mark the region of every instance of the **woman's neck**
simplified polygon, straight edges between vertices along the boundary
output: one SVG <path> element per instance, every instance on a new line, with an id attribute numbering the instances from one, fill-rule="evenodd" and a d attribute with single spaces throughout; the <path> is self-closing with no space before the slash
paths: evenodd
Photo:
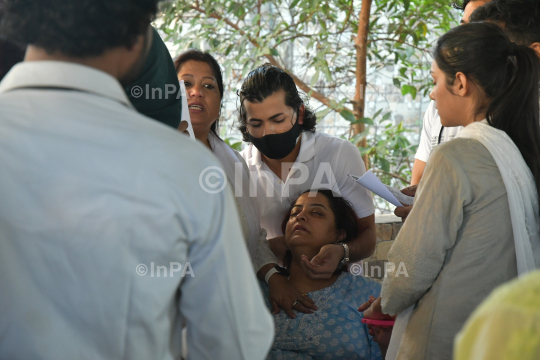
<path id="1" fill-rule="evenodd" d="M 195 138 L 201 142 L 206 146 L 212 151 L 213 151 L 212 147 L 210 146 L 209 139 L 208 140 L 209 136 L 210 130 L 200 131 L 195 131 L 194 129 L 195 134 Z"/>
<path id="2" fill-rule="evenodd" d="M 307 276 L 301 265 L 301 256 L 293 256 L 293 260 L 292 258 L 291 263 L 289 270 L 290 274 L 289 282 L 293 285 L 301 292 L 306 293 L 315 291 L 320 290 L 333 285 L 338 278 L 341 273 L 334 273 L 330 278 L 326 279 L 313 279 Z"/>
<path id="3" fill-rule="evenodd" d="M 301 134 L 292 152 L 285 157 L 281 159 L 272 159 L 268 158 L 261 153 L 262 160 L 270 169 L 273 172 L 284 182 L 285 182 L 292 166 L 295 162 L 299 154 L 301 146 L 301 141 L 302 137 Z M 284 167 L 281 165 L 288 162 L 288 165 Z"/>

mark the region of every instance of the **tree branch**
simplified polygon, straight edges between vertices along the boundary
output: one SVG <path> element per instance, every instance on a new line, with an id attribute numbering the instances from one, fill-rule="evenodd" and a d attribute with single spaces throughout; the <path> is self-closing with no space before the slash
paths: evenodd
<path id="1" fill-rule="evenodd" d="M 294 80 L 297 86 L 303 91 L 307 94 L 319 101 L 331 109 L 337 111 L 331 104 L 331 99 L 325 96 L 321 93 L 313 89 L 298 77 L 289 70 L 280 65 L 274 56 L 270 54 L 264 55 L 272 65 L 276 66 L 287 72 Z M 218 20 L 222 20 L 228 25 L 239 32 L 242 36 L 246 36 L 248 39 L 255 47 L 260 48 L 260 45 L 258 41 L 248 35 L 235 24 L 228 19 L 216 13 L 207 14 L 204 10 L 199 7 L 195 5 L 191 5 L 191 8 L 210 17 Z M 344 107 L 343 110 L 347 110 L 352 112 L 353 111 Z"/>
<path id="2" fill-rule="evenodd" d="M 386 172 L 381 170 L 375 169 L 373 169 L 372 172 L 376 174 L 383 174 L 400 180 L 406 183 L 410 183 L 410 180 L 407 179 L 399 175 L 391 173 Z"/>
<path id="3" fill-rule="evenodd" d="M 378 38 L 374 39 L 368 40 L 368 43 L 372 42 L 381 41 L 391 41 L 400 43 L 411 47 L 423 52 L 430 52 L 427 49 L 419 47 L 398 39 L 386 38 Z"/>

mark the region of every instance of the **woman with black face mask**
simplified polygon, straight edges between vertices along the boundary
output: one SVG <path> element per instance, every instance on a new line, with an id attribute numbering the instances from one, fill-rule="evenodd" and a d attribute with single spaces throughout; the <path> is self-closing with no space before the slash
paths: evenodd
<path id="1" fill-rule="evenodd" d="M 376 241 L 373 203 L 370 193 L 346 175 L 363 175 L 366 170 L 358 149 L 350 142 L 315 131 L 316 116 L 304 103 L 291 76 L 281 69 L 266 63 L 249 73 L 240 90 L 239 122 L 244 141 L 251 143 L 242 153 L 248 165 L 252 180 L 256 183 L 249 195 L 256 198 L 261 218 L 261 227 L 266 229 L 274 253 L 281 259 L 287 251 L 280 222 L 287 212 L 290 202 L 303 192 L 312 188 L 326 188 L 334 191 L 353 204 L 360 230 L 359 235 L 346 244 L 331 244 L 323 246 L 318 254 L 312 258 L 302 257 L 303 270 L 312 278 L 330 278 L 339 267 L 351 261 L 358 261 L 372 255 Z M 291 318 L 295 317 L 293 310 L 308 313 L 312 310 L 304 301 L 307 297 L 287 282 L 285 277 L 278 274 L 272 263 L 259 271 L 269 285 L 273 313 L 278 313 L 281 307 Z"/>

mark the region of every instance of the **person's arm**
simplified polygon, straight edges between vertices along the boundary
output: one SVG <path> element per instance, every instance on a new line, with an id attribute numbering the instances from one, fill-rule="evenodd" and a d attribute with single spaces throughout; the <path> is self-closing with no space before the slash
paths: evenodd
<path id="1" fill-rule="evenodd" d="M 425 164 L 428 160 L 434 148 L 431 145 L 431 134 L 436 123 L 440 122 L 439 118 L 439 114 L 435 106 L 435 102 L 431 100 L 422 120 L 422 130 L 420 133 L 420 141 L 418 144 L 418 148 L 414 157 L 415 163 L 413 167 L 413 172 L 416 165 L 416 160 L 419 160 Z M 415 185 L 419 183 L 424 169 L 423 167 L 421 172 L 419 167 L 417 171 L 420 176 L 416 179 L 419 181 L 415 184 L 411 181 L 411 185 Z"/>
<path id="2" fill-rule="evenodd" d="M 424 179 L 421 183 L 416 193 L 415 205 L 408 218 L 401 229 L 388 255 L 388 261 L 395 266 L 394 270 L 389 269 L 383 283 L 381 294 L 383 313 L 394 315 L 404 310 L 422 297 L 433 284 L 443 266 L 447 251 L 454 246 L 458 232 L 462 225 L 464 207 L 472 201 L 472 190 L 467 176 L 456 157 L 460 149 L 453 147 L 445 147 L 443 151 L 435 150 L 426 168 Z"/>
<path id="3" fill-rule="evenodd" d="M 433 149 L 431 145 L 431 135 L 434 124 L 437 122 L 438 117 L 438 113 L 435 107 L 435 102 L 431 101 L 424 115 L 423 120 L 422 129 L 420 135 L 420 139 L 417 151 L 415 155 L 415 161 L 413 165 L 411 182 L 410 185 L 418 185 L 425 169 L 425 166 L 430 156 Z"/>
<path id="4" fill-rule="evenodd" d="M 417 159 L 416 158 L 413 165 L 412 174 L 410 185 L 418 185 L 423 174 L 425 169 L 426 163 L 427 162 Z"/>
<path id="5" fill-rule="evenodd" d="M 287 278 L 272 270 L 278 262 L 276 257 L 272 251 L 270 246 L 270 242 L 264 236 L 263 243 L 259 239 L 258 256 L 258 269 L 257 276 L 262 282 L 268 280 L 269 290 L 269 300 L 272 310 L 272 314 L 278 314 L 281 308 L 291 318 L 295 318 L 294 310 L 309 314 L 318 309 L 312 300 L 307 296 L 302 296 L 302 294 L 297 288 L 290 284 Z M 293 305 L 297 299 L 300 303 L 293 308 Z M 284 237 L 282 237 L 284 247 Z M 266 235 L 266 230 L 263 234 Z M 268 279 L 266 279 L 268 273 Z M 273 271 L 273 273 L 268 272 Z"/>
<path id="6" fill-rule="evenodd" d="M 369 300 L 357 309 L 359 312 L 363 312 L 363 317 L 367 319 L 378 320 L 395 320 L 395 316 L 391 316 L 383 313 L 381 306 L 381 298 L 379 297 L 370 296 Z M 368 324 L 369 333 L 373 338 L 374 341 L 378 344 L 382 354 L 383 359 L 385 358 L 388 349 L 393 328 L 393 326 L 376 326 Z"/>
<path id="7" fill-rule="evenodd" d="M 423 117 L 423 123 L 422 130 L 420 134 L 420 142 L 416 153 L 412 171 L 412 175 L 410 183 L 411 186 L 418 185 L 423 175 L 425 168 L 427 162 L 433 149 L 431 145 L 431 135 L 433 124 L 437 120 L 438 116 L 434 101 L 431 102 Z M 403 223 L 412 209 L 413 205 L 408 206 L 398 207 L 393 211 L 395 215 L 402 218 Z M 404 194 L 411 196 L 410 195 L 404 192 Z"/>
<path id="8" fill-rule="evenodd" d="M 194 276 L 186 275 L 180 286 L 179 310 L 186 320 L 188 332 L 187 337 L 190 357 L 194 359 L 264 359 L 272 343 L 274 332 L 273 320 L 264 302 L 243 237 L 234 201 L 230 192 L 226 191 L 212 195 L 202 192 L 198 196 L 205 205 L 205 212 L 200 214 L 195 220 L 201 219 L 199 224 L 193 222 L 192 226 L 199 233 L 196 239 L 190 239 L 188 260 L 191 265 Z"/>
<path id="9" fill-rule="evenodd" d="M 295 286 L 291 285 L 287 277 L 278 273 L 272 273 L 268 280 L 269 292 L 269 298 L 272 314 L 274 315 L 279 313 L 281 308 L 290 318 L 297 318 L 293 311 L 299 311 L 307 314 L 311 314 L 318 309 L 312 299 L 307 296 L 303 296 L 303 293 L 298 290 Z M 257 274 L 258 278 L 265 282 L 265 275 L 274 267 L 274 264 L 269 264 L 261 268 Z M 293 306 L 296 301 L 297 299 L 300 303 Z"/>

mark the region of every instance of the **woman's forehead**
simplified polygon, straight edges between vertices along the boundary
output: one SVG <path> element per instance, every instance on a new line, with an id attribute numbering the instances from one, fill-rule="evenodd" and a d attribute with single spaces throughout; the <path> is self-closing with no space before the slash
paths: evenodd
<path id="1" fill-rule="evenodd" d="M 322 205 L 325 207 L 329 206 L 328 205 L 328 201 L 326 197 L 318 192 L 309 192 L 302 194 L 296 201 L 294 206 L 306 206 L 318 204 L 318 205 Z"/>
<path id="2" fill-rule="evenodd" d="M 216 82 L 216 79 L 212 70 L 212 69 L 208 63 L 199 61 L 192 60 L 188 60 L 179 67 L 178 76 L 193 77 L 202 78 L 206 78 L 215 82 Z"/>

